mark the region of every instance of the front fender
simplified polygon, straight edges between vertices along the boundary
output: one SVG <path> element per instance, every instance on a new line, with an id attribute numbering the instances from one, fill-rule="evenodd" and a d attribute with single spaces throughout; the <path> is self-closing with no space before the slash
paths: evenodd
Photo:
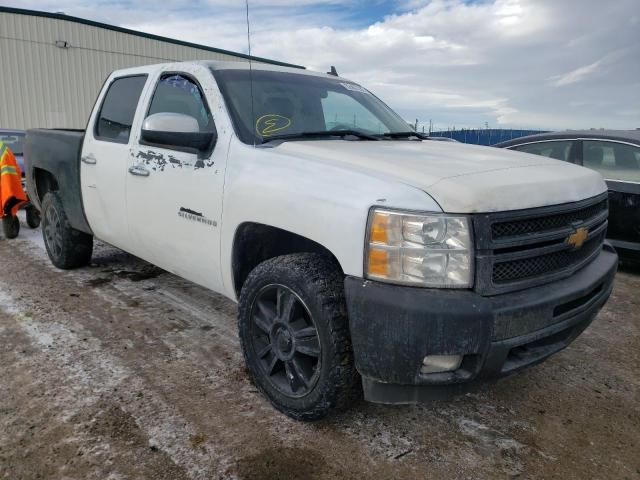
<path id="1" fill-rule="evenodd" d="M 345 274 L 358 277 L 363 276 L 363 256 L 367 218 L 370 208 L 375 205 L 426 211 L 442 211 L 437 203 L 423 191 L 396 181 L 390 181 L 329 163 L 325 163 L 279 155 L 276 149 L 253 148 L 236 141 L 231 146 L 226 173 L 222 221 L 221 262 L 225 292 L 231 298 L 236 298 L 233 279 L 232 255 L 235 232 L 242 223 L 253 222 L 276 227 L 307 238 L 323 246 L 335 256 Z"/>

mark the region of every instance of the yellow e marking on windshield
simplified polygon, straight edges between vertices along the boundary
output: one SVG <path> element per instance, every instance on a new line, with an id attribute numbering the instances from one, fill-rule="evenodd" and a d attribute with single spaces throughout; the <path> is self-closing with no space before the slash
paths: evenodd
<path id="1" fill-rule="evenodd" d="M 290 118 L 275 114 L 267 114 L 260 117 L 256 120 L 256 131 L 262 136 L 268 136 L 285 129 L 292 125 Z"/>

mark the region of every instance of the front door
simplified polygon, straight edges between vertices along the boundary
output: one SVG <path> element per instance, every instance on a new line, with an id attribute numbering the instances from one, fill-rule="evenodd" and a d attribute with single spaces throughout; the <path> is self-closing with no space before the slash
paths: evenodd
<path id="1" fill-rule="evenodd" d="M 173 273 L 215 290 L 221 290 L 221 278 L 219 269 L 220 227 L 225 162 L 228 143 L 219 138 L 211 151 L 200 152 L 166 146 L 147 145 L 140 143 L 140 132 L 138 127 L 127 176 L 127 216 L 135 254 Z M 153 94 L 148 97 L 145 117 L 156 113 L 169 112 L 188 115 L 196 119 L 202 131 L 215 129 L 211 110 L 200 86 L 193 75 L 177 72 L 166 72 L 159 75 Z M 210 76 L 202 81 L 214 82 Z"/>
<path id="2" fill-rule="evenodd" d="M 101 101 L 99 110 L 93 114 L 91 124 L 94 128 L 86 131 L 81 156 L 81 183 L 83 203 L 88 222 L 95 236 L 100 239 L 125 250 L 129 250 L 130 240 L 126 214 L 126 200 L 125 183 L 130 154 L 130 134 L 139 99 L 148 75 L 135 75 L 115 78 L 111 81 Z"/>

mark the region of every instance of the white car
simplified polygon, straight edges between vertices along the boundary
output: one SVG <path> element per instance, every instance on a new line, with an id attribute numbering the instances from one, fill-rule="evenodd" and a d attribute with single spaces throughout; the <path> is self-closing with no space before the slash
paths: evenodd
<path id="1" fill-rule="evenodd" d="M 335 407 L 345 407 L 362 394 L 373 402 L 408 403 L 464 391 L 485 378 L 502 376 L 538 362 L 569 344 L 588 326 L 611 292 L 618 257 L 604 239 L 607 226 L 607 188 L 599 174 L 567 163 L 504 150 L 431 140 L 408 129 L 406 122 L 364 87 L 340 77 L 291 68 L 231 62 L 186 62 L 119 70 L 106 79 L 85 131 L 29 130 L 26 144 L 27 183 L 32 200 L 42 209 L 44 241 L 53 264 L 61 268 L 81 267 L 90 261 L 94 236 L 239 303 L 239 337 L 253 382 L 277 408 L 296 419 L 318 419 Z"/>

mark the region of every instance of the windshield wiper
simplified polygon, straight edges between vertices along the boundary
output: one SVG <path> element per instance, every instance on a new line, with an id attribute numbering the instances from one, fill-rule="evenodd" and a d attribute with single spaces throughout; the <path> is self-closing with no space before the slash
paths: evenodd
<path id="1" fill-rule="evenodd" d="M 402 132 L 388 132 L 379 135 L 386 138 L 407 138 L 414 137 L 418 138 L 422 140 L 428 140 L 429 136 L 425 134 L 413 131 L 406 131 Z"/>
<path id="2" fill-rule="evenodd" d="M 339 129 L 341 130 L 323 131 L 315 131 L 286 134 L 276 135 L 264 137 L 261 143 L 265 143 L 277 140 L 285 140 L 304 139 L 328 137 L 337 137 L 354 136 L 363 140 L 380 140 L 380 137 L 357 130 L 347 129 Z"/>

